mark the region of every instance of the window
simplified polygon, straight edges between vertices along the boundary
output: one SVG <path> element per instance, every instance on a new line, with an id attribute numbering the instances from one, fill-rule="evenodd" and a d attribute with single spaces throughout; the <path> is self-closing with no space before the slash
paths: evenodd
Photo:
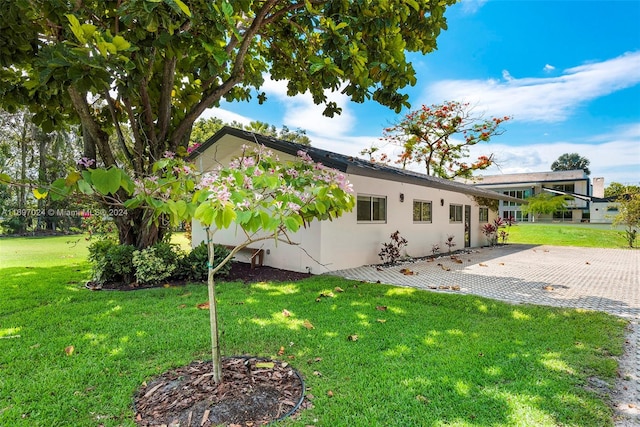
<path id="1" fill-rule="evenodd" d="M 489 220 L 489 209 L 486 207 L 480 207 L 479 210 L 479 222 L 482 223 L 487 223 Z"/>
<path id="2" fill-rule="evenodd" d="M 432 203 L 429 201 L 425 201 L 413 200 L 413 222 L 432 222 Z"/>
<path id="3" fill-rule="evenodd" d="M 386 197 L 369 196 L 363 195 L 357 195 L 357 221 L 370 222 L 382 222 L 386 221 Z"/>
<path id="4" fill-rule="evenodd" d="M 450 205 L 450 222 L 459 222 L 461 223 L 463 219 L 462 216 L 462 205 L 452 205 L 454 204 Z"/>

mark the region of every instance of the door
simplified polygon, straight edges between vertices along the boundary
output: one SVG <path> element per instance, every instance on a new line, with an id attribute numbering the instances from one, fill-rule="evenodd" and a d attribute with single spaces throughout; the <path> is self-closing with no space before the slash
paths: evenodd
<path id="1" fill-rule="evenodd" d="M 466 248 L 471 246 L 471 205 L 465 205 L 464 210 L 464 226 L 465 230 L 464 235 L 464 247 Z"/>

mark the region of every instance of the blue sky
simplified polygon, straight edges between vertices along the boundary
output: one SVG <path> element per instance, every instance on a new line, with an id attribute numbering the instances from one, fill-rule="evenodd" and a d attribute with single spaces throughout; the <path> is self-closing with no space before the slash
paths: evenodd
<path id="1" fill-rule="evenodd" d="M 413 108 L 453 100 L 469 102 L 477 113 L 486 117 L 508 115 L 514 118 L 505 124 L 505 133 L 471 150 L 473 155 L 494 153 L 498 164 L 483 173 L 490 174 L 545 171 L 560 154 L 577 152 L 590 160 L 591 177 L 605 177 L 605 185 L 613 181 L 640 185 L 640 0 L 615 1 L 559 0 L 553 1 L 487 0 L 464 0 L 446 11 L 449 29 L 438 37 L 438 51 L 425 56 L 412 54 L 411 59 L 417 71 L 418 85 L 406 89 Z M 268 81 L 263 88 L 269 99 L 262 107 L 257 102 L 224 104 L 206 113 L 230 121 L 260 120 L 275 125 L 306 129 L 314 146 L 351 155 L 374 144 L 379 145 L 383 128 L 403 117 L 373 102 L 355 104 L 339 93 L 328 95 L 343 108 L 343 114 L 331 120 L 322 116 L 323 106 L 314 106 L 309 96 L 286 97 L 285 83 Z M 398 150 L 395 146 L 385 146 L 384 150 L 392 154 Z"/>

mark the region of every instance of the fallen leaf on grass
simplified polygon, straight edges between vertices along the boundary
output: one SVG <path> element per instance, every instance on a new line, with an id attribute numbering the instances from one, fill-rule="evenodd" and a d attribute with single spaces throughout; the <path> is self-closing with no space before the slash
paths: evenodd
<path id="1" fill-rule="evenodd" d="M 334 395 L 334 394 L 330 389 L 327 393 L 328 398 L 329 397 L 333 397 Z"/>
<path id="2" fill-rule="evenodd" d="M 291 314 L 288 310 L 284 309 L 282 311 L 282 315 L 285 317 L 290 317 L 291 315 Z"/>
<path id="3" fill-rule="evenodd" d="M 281 346 L 277 354 L 280 356 L 284 355 L 285 351 L 285 350 L 284 346 Z"/>
<path id="4" fill-rule="evenodd" d="M 186 304 L 185 304 L 181 304 L 177 307 L 181 309 L 188 307 L 187 306 Z"/>
<path id="5" fill-rule="evenodd" d="M 417 395 L 415 399 L 426 404 L 429 403 L 429 399 L 422 395 Z"/>
<path id="6" fill-rule="evenodd" d="M 303 326 L 309 330 L 314 329 L 316 329 L 315 328 L 310 321 L 306 320 L 305 320 L 303 324 Z"/>
<path id="7" fill-rule="evenodd" d="M 314 375 L 320 377 L 322 376 L 322 373 L 318 371 L 314 371 L 313 374 Z"/>
<path id="8" fill-rule="evenodd" d="M 385 323 L 386 321 L 386 319 L 376 319 L 377 322 L 381 323 Z"/>
<path id="9" fill-rule="evenodd" d="M 320 294 L 320 297 L 328 297 L 332 298 L 336 295 L 333 294 L 333 292 L 324 292 Z"/>
<path id="10" fill-rule="evenodd" d="M 376 310 L 381 311 L 385 311 L 387 310 L 387 306 L 376 306 Z"/>
<path id="11" fill-rule="evenodd" d="M 66 356 L 71 356 L 74 352 L 75 349 L 73 345 L 69 346 L 67 346 L 64 350 L 64 352 L 68 355 Z"/>
<path id="12" fill-rule="evenodd" d="M 356 334 L 351 334 L 353 335 L 349 335 L 347 338 L 348 341 L 357 341 L 358 339 L 358 335 Z"/>
<path id="13" fill-rule="evenodd" d="M 338 287 L 334 288 L 334 291 L 340 293 L 344 292 L 344 290 L 342 288 Z"/>
<path id="14" fill-rule="evenodd" d="M 206 302 L 198 304 L 197 305 L 196 307 L 201 310 L 208 310 L 210 308 L 209 301 L 206 301 Z"/>
<path id="15" fill-rule="evenodd" d="M 171 286 L 171 284 L 167 283 L 166 283 L 162 286 L 165 288 L 170 288 Z"/>

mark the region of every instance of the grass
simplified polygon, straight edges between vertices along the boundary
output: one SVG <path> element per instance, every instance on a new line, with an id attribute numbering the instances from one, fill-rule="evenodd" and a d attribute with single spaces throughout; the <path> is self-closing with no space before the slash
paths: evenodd
<path id="1" fill-rule="evenodd" d="M 604 397 L 589 388 L 589 379 L 595 376 L 612 384 L 617 373 L 614 357 L 622 353 L 625 321 L 603 313 L 522 305 L 514 306 L 474 296 L 448 295 L 322 276 L 295 283 L 219 283 L 218 289 L 223 351 L 225 355 L 248 354 L 286 359 L 304 375 L 314 406 L 295 419 L 283 421 L 282 426 L 558 426 L 612 426 L 612 413 Z M 31 261 L 34 257 L 22 255 L 22 266 L 14 253 L 28 254 L 30 244 L 39 252 L 48 247 L 64 248 L 58 237 L 43 240 L 11 239 L 1 240 L 0 323 L 0 425 L 25 426 L 73 425 L 78 426 L 133 426 L 132 396 L 143 382 L 171 368 L 209 357 L 208 313 L 195 307 L 208 298 L 205 285 L 194 285 L 129 292 L 90 292 L 81 287 L 90 269 L 82 259 L 81 245 L 51 255 L 49 260 Z M 316 301 L 321 292 L 334 294 Z M 356 334 L 359 339 L 350 342 L 346 337 Z M 64 350 L 73 345 L 71 356 Z M 285 355 L 276 355 L 283 346 Z M 284 317 L 283 308 L 292 314 Z M 314 328 L 303 326 L 307 320 Z"/>
<path id="2" fill-rule="evenodd" d="M 509 234 L 508 243 L 533 244 L 564 246 L 611 248 L 627 248 L 628 245 L 624 237 L 624 232 L 619 229 L 615 229 L 608 225 L 601 226 L 588 224 L 577 224 L 519 223 L 508 230 Z"/>

